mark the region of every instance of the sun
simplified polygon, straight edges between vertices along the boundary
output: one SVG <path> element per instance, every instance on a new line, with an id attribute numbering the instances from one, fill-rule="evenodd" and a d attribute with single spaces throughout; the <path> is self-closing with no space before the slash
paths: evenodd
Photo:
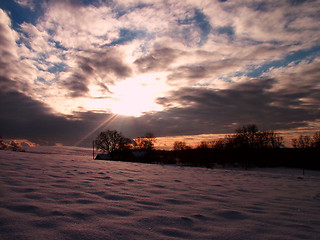
<path id="1" fill-rule="evenodd" d="M 110 104 L 110 108 L 113 113 L 121 115 L 129 116 L 133 116 L 137 117 L 142 115 L 143 113 L 153 111 L 158 111 L 163 110 L 161 106 L 154 101 L 161 96 L 164 87 L 161 81 L 152 79 L 148 76 L 143 75 L 139 77 L 126 79 L 125 81 L 120 82 L 116 85 L 110 89 L 113 93 L 113 98 Z"/>
<path id="2" fill-rule="evenodd" d="M 89 95 L 90 97 L 82 99 L 82 101 L 77 103 L 84 109 L 101 112 L 111 113 L 119 115 L 138 117 L 148 112 L 160 111 L 164 109 L 162 106 L 156 103 L 157 98 L 165 96 L 165 93 L 169 91 L 169 87 L 166 83 L 166 78 L 164 74 L 162 75 L 158 73 L 156 74 L 145 74 L 119 81 L 114 84 L 108 86 L 108 94 L 102 92 L 100 86 L 96 85 L 91 85 Z"/>

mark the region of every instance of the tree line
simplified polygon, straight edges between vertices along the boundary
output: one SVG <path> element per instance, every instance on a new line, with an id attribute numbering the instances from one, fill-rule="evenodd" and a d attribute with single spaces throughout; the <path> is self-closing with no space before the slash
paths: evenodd
<path id="1" fill-rule="evenodd" d="M 284 148 L 284 139 L 281 135 L 270 130 L 259 130 L 255 124 L 248 124 L 236 129 L 234 134 L 227 135 L 223 138 L 217 140 L 205 141 L 200 142 L 196 147 L 196 149 L 218 149 L 222 150 L 235 149 L 275 149 Z M 132 140 L 126 137 L 120 132 L 116 130 L 105 130 L 107 131 L 100 132 L 94 142 L 97 149 L 102 152 L 111 153 L 115 151 L 128 150 L 154 150 L 154 146 L 156 137 L 153 133 L 148 132 L 144 136 L 136 138 Z M 311 136 L 307 135 L 301 135 L 297 138 L 291 139 L 292 147 L 298 149 L 311 148 L 320 149 L 320 131 Z M 180 151 L 192 149 L 192 147 L 187 145 L 185 141 L 175 141 L 173 145 L 173 151 Z"/>
<path id="2" fill-rule="evenodd" d="M 200 142 L 195 148 L 202 149 L 206 148 L 217 149 L 272 149 L 285 148 L 284 142 L 284 138 L 280 135 L 270 130 L 262 130 L 261 132 L 255 124 L 250 124 L 242 126 L 236 129 L 234 134 L 227 135 L 223 138 L 217 140 L 205 141 Z M 291 147 L 298 149 L 302 149 L 309 148 L 320 149 L 320 131 L 311 136 L 309 135 L 301 135 L 296 138 L 291 139 Z M 186 150 L 192 148 L 183 141 L 175 141 L 173 147 L 174 151 L 181 150 Z"/>
<path id="3" fill-rule="evenodd" d="M 154 146 L 156 139 L 153 133 L 148 133 L 143 136 L 131 140 L 125 137 L 121 133 L 116 130 L 108 130 L 99 134 L 95 141 L 95 145 L 98 151 L 110 153 L 112 160 L 119 160 L 152 163 L 175 164 L 194 166 L 210 167 L 221 166 L 235 166 L 247 168 L 255 166 L 258 167 L 278 167 L 278 166 L 299 168 L 320 169 L 320 161 L 316 159 L 319 154 L 320 132 L 308 137 L 301 135 L 297 138 L 292 140 L 292 148 L 288 148 L 284 146 L 284 138 L 273 131 L 267 130 L 259 130 L 257 126 L 253 124 L 249 124 L 236 129 L 234 134 L 228 134 L 223 138 L 216 140 L 200 142 L 194 149 L 183 141 L 176 141 L 173 145 L 173 151 L 156 150 Z M 142 155 L 134 155 L 136 151 L 145 153 Z"/>
<path id="4" fill-rule="evenodd" d="M 137 139 L 132 140 L 126 137 L 120 132 L 116 130 L 105 130 L 107 131 L 100 132 L 96 138 L 94 142 L 96 149 L 102 152 L 110 153 L 111 154 L 115 152 L 131 150 L 140 150 L 149 151 L 154 149 L 155 137 L 153 133 L 146 133 L 144 136 L 136 138 Z"/>
<path id="5" fill-rule="evenodd" d="M 307 135 L 301 135 L 297 138 L 292 139 L 292 146 L 295 148 L 309 148 L 320 149 L 320 131 L 318 132 L 316 132 L 313 136 Z"/>

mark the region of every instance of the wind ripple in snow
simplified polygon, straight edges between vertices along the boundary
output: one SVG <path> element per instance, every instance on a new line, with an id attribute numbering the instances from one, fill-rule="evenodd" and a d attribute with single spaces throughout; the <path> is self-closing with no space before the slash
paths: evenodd
<path id="1" fill-rule="evenodd" d="M 84 150 L 77 156 L 77 149 L 68 148 L 63 155 L 63 148 L 54 148 L 54 154 L 17 153 L 4 151 L 0 151 L 0 239 L 169 239 L 317 239 L 320 234 L 320 203 L 320 176 L 319 172 L 306 171 L 304 178 L 297 178 L 300 174 L 299 170 L 272 169 L 256 170 L 231 170 L 195 168 L 106 161 L 95 161 L 90 159 L 90 155 L 86 155 Z"/>

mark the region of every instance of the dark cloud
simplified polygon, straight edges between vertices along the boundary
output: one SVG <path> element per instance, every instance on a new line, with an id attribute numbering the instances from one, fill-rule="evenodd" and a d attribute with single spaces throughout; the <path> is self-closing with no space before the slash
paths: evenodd
<path id="1" fill-rule="evenodd" d="M 256 64 L 259 65 L 263 60 L 263 59 L 280 55 L 287 50 L 287 47 L 275 46 L 268 44 L 260 44 L 252 47 L 241 56 L 237 56 L 233 58 L 214 60 L 218 58 L 219 54 L 218 52 L 201 51 L 186 52 L 170 48 L 159 48 L 154 50 L 149 54 L 138 59 L 134 62 L 141 72 L 164 71 L 169 71 L 172 73 L 167 76 L 168 84 L 184 83 L 191 84 L 198 80 L 217 77 L 220 75 L 227 75 L 228 73 L 238 71 L 247 65 L 251 59 L 257 58 Z M 203 61 L 195 64 L 185 65 L 180 65 L 180 66 L 172 69 L 171 64 L 176 62 L 181 58 L 193 58 L 204 59 Z M 262 67 L 261 67 L 260 75 L 263 69 Z M 249 74 L 254 74 L 253 72 Z"/>
<path id="2" fill-rule="evenodd" d="M 51 109 L 45 104 L 35 100 L 21 92 L 18 91 L 16 82 L 4 76 L 0 76 L 0 135 L 5 138 L 27 139 L 38 144 L 49 145 L 57 143 L 62 143 L 66 145 L 72 145 L 82 136 L 85 131 L 97 125 L 97 120 L 99 123 L 102 114 L 95 114 L 95 117 L 89 114 L 81 116 L 81 114 L 74 116 L 57 115 L 53 113 Z"/>
<path id="3" fill-rule="evenodd" d="M 35 143 L 47 144 L 62 143 L 66 145 L 72 145 L 82 139 L 80 145 L 90 146 L 91 140 L 95 138 L 98 132 L 107 129 L 117 129 L 130 138 L 141 136 L 147 131 L 151 131 L 157 136 L 191 135 L 205 133 L 232 133 L 236 127 L 249 123 L 256 123 L 260 129 L 292 129 L 305 125 L 307 121 L 314 121 L 320 118 L 320 114 L 317 103 L 307 106 L 299 99 L 306 98 L 319 99 L 319 91 L 315 89 L 306 91 L 295 92 L 283 90 L 271 91 L 273 86 L 278 82 L 274 79 L 255 79 L 242 83 L 234 84 L 230 89 L 220 90 L 197 88 L 183 88 L 157 100 L 164 107 L 164 111 L 149 113 L 139 117 L 130 117 L 118 116 L 111 122 L 106 121 L 113 115 L 91 112 L 80 112 L 67 116 L 54 115 L 49 107 L 19 92 L 9 89 L 0 91 L 0 134 L 6 138 L 27 138 Z M 0 77 L 2 85 L 8 85 L 10 80 Z M 106 123 L 97 128 L 102 122 Z"/>
<path id="4" fill-rule="evenodd" d="M 15 82 L 5 77 L 0 76 L 0 135 L 4 138 L 25 139 L 43 145 L 52 145 L 59 143 L 66 145 L 73 145 L 78 143 L 82 146 L 91 146 L 92 141 L 97 135 L 101 131 L 108 129 L 116 129 L 122 132 L 127 136 L 132 138 L 143 135 L 148 128 L 138 118 L 119 116 L 115 117 L 114 121 L 105 121 L 111 118 L 114 114 L 92 112 L 91 111 L 81 112 L 74 112 L 69 115 L 64 115 L 55 113 L 45 104 L 33 99 L 17 90 Z"/>
<path id="5" fill-rule="evenodd" d="M 42 144 L 53 144 L 57 142 L 71 143 L 72 138 L 77 135 L 73 129 L 73 124 L 66 119 L 62 117 L 55 116 L 54 114 L 50 113 L 50 109 L 41 103 L 34 100 L 16 91 L 10 91 L 8 92 L 0 91 L 0 133 L 5 138 L 28 138 L 28 140 Z"/>
<path id="6" fill-rule="evenodd" d="M 244 67 L 247 67 L 249 69 L 255 66 L 252 72 L 248 72 L 247 75 L 251 77 L 256 77 L 260 76 L 264 72 L 275 65 L 269 64 L 262 64 L 266 58 L 275 58 L 281 56 L 287 50 L 287 47 L 279 46 L 275 46 L 268 44 L 260 44 L 252 47 L 250 49 L 243 53 L 243 55 L 230 58 L 215 60 L 209 60 L 211 59 L 215 59 L 217 54 L 219 57 L 219 53 L 212 52 L 212 53 L 203 51 L 201 52 L 195 52 L 191 54 L 189 53 L 181 52 L 180 56 L 186 57 L 193 56 L 206 59 L 202 62 L 196 63 L 198 64 L 182 65 L 174 69 L 170 69 L 172 73 L 168 75 L 167 79 L 169 84 L 174 84 L 184 82 L 191 84 L 198 80 L 204 80 L 209 78 L 213 79 L 218 77 L 227 75 L 230 73 L 235 74 L 241 70 L 244 71 Z M 253 59 L 257 59 L 255 63 L 249 62 Z M 272 63 L 279 63 L 280 66 L 280 61 L 275 61 Z M 247 66 L 251 63 L 251 67 Z"/>
<path id="7" fill-rule="evenodd" d="M 104 125 L 92 132 L 98 126 L 112 115 L 92 112 L 83 112 L 75 113 L 69 116 L 58 116 L 52 113 L 51 109 L 44 104 L 36 101 L 15 89 L 15 83 L 6 77 L 0 77 L 0 105 L 0 134 L 5 137 L 26 138 L 32 141 L 45 144 L 62 143 L 68 145 L 72 145 L 90 132 L 93 133 L 80 143 L 89 146 L 91 140 L 96 136 L 98 132 L 107 129 L 117 129 L 129 137 L 141 136 L 147 131 L 151 131 L 157 136 L 191 135 L 205 133 L 232 133 L 236 127 L 249 123 L 255 123 L 262 129 L 292 129 L 306 125 L 308 121 L 317 121 L 320 117 L 319 105 L 320 93 L 318 88 L 319 70 L 319 65 L 316 61 L 314 64 L 303 67 L 294 74 L 284 75 L 279 79 L 267 79 L 257 78 L 229 85 L 229 89 L 184 88 L 174 91 L 162 98 L 158 98 L 157 102 L 165 108 L 160 112 L 147 113 L 139 117 L 127 117 L 119 116 L 112 122 Z M 84 61 L 81 66 L 84 73 L 91 74 L 95 65 L 86 65 Z M 191 68 L 196 73 L 195 69 Z"/>
<path id="8" fill-rule="evenodd" d="M 15 33 L 11 30 L 10 25 L 11 25 L 10 20 L 6 13 L 1 9 L 0 10 L 0 19 L 1 17 L 0 26 L 0 56 L 1 54 L 0 63 L 0 70 L 2 69 L 6 69 L 5 65 L 7 65 L 11 60 L 15 60 L 17 58 L 16 57 L 14 53 L 16 49 L 15 41 L 14 37 Z"/>
<path id="9" fill-rule="evenodd" d="M 82 73 L 73 73 L 73 74 L 68 80 L 63 82 L 63 84 L 66 88 L 70 90 L 71 94 L 71 97 L 80 97 L 85 95 L 89 90 L 88 86 L 89 82 L 88 76 Z"/>
<path id="10" fill-rule="evenodd" d="M 197 65 L 195 66 L 182 66 L 180 67 L 167 77 L 169 83 L 177 80 L 194 79 L 199 79 L 203 78 L 208 77 L 211 71 L 212 73 L 212 68 L 209 67 L 204 65 Z"/>
<path id="11" fill-rule="evenodd" d="M 183 81 L 188 80 L 186 81 L 192 82 L 195 80 L 199 80 L 211 77 L 222 73 L 226 74 L 229 71 L 235 67 L 238 67 L 240 63 L 241 65 L 241 60 L 233 59 L 226 59 L 228 60 L 224 60 L 216 62 L 205 62 L 201 64 L 185 66 L 178 67 L 178 68 L 173 70 L 173 73 L 169 74 L 167 78 L 169 84 L 173 84 L 177 81 Z"/>
<path id="12" fill-rule="evenodd" d="M 12 88 L 15 86 L 12 86 L 13 84 L 8 78 L 4 76 L 0 76 L 0 89 L 3 91 L 8 91 Z"/>
<path id="13" fill-rule="evenodd" d="M 223 90 L 217 90 L 190 88 L 185 88 L 174 92 L 169 96 L 158 99 L 158 103 L 164 106 L 165 110 L 161 112 L 146 115 L 142 117 L 146 123 L 151 124 L 155 130 L 156 134 L 165 136 L 168 135 L 177 135 L 207 133 L 220 133 L 233 132 L 235 127 L 250 123 L 256 123 L 260 128 L 269 129 L 291 129 L 300 126 L 304 126 L 307 121 L 313 121 L 320 118 L 320 112 L 314 105 L 314 111 L 310 111 L 299 99 L 306 97 L 317 97 L 310 95 L 310 91 L 303 93 L 291 94 L 284 91 L 271 92 L 270 90 L 275 82 L 273 79 L 256 79 L 245 83 L 235 84 L 231 89 Z M 314 94 L 319 95 L 315 90 Z M 276 102 L 280 104 L 273 104 Z"/>
<path id="14" fill-rule="evenodd" d="M 109 91 L 107 85 L 110 84 L 114 84 L 115 79 L 117 80 L 121 80 L 131 75 L 131 68 L 122 61 L 120 53 L 113 50 L 104 51 L 98 52 L 87 53 L 87 56 L 78 56 L 77 67 L 73 68 L 73 73 L 70 78 L 62 82 L 62 85 L 68 89 L 71 93 L 71 97 L 78 97 L 85 96 L 89 90 L 88 86 L 91 80 L 96 82 L 102 89 Z"/>
<path id="15" fill-rule="evenodd" d="M 295 6 L 300 5 L 306 2 L 315 1 L 313 0 L 287 0 L 291 5 Z"/>
<path id="16" fill-rule="evenodd" d="M 163 47 L 165 48 L 160 48 L 156 49 L 152 52 L 146 56 L 142 57 L 138 59 L 134 62 L 137 66 L 140 71 L 142 72 L 157 71 L 166 70 L 170 65 L 170 64 L 174 62 L 181 52 L 175 49 L 169 48 Z"/>
<path id="17" fill-rule="evenodd" d="M 97 69 L 99 73 L 106 74 L 110 73 L 111 72 L 117 76 L 115 77 L 118 77 L 122 79 L 131 75 L 131 68 L 122 61 L 120 53 L 119 53 L 112 51 L 108 51 L 106 52 L 102 52 L 95 54 L 89 59 L 91 64 L 92 64 L 94 69 Z"/>
<path id="18" fill-rule="evenodd" d="M 0 93 L 0 135 L 4 138 L 27 139 L 33 142 L 44 145 L 52 145 L 59 143 L 66 145 L 73 145 L 94 129 L 109 116 L 108 114 L 94 113 L 95 112 L 75 113 L 72 115 L 55 115 L 50 108 L 44 104 L 34 100 L 22 93 L 12 90 L 6 92 L 1 90 Z M 103 130 L 103 127 L 93 132 L 85 139 L 81 140 L 81 145 L 86 146 L 90 146 L 91 141 L 94 139 L 98 131 Z"/>

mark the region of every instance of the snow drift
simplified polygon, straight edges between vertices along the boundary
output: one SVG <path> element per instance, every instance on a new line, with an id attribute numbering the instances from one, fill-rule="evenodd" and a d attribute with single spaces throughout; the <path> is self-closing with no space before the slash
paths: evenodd
<path id="1" fill-rule="evenodd" d="M 320 239 L 320 172 L 307 171 L 305 176 L 301 176 L 301 170 L 295 169 L 252 169 L 247 171 L 238 169 L 210 169 L 148 164 L 92 160 L 91 152 L 77 148 L 49 148 L 38 150 L 38 153 L 21 153 L 6 151 L 0 151 L 0 239 L 177 239 Z"/>

